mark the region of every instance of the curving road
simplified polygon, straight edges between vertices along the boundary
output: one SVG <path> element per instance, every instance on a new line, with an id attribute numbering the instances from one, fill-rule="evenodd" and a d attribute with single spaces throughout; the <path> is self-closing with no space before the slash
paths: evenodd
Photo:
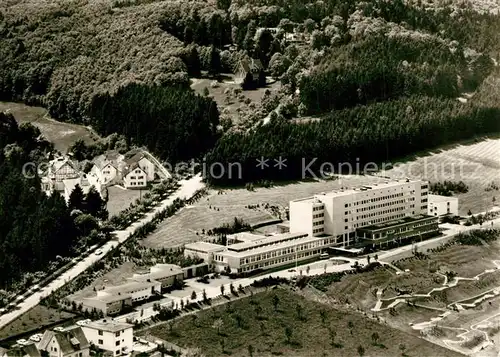
<path id="1" fill-rule="evenodd" d="M 177 198 L 189 198 L 193 196 L 196 191 L 204 187 L 201 176 L 198 175 L 188 180 L 183 180 L 179 181 L 180 186 L 178 190 L 142 218 L 124 230 L 111 232 L 116 236 L 116 239 L 109 241 L 99 249 L 103 253 L 98 255 L 94 252 L 85 258 L 70 269 L 52 281 L 46 286 L 42 288 L 37 292 L 31 295 L 25 300 L 17 305 L 17 309 L 10 312 L 4 315 L 0 316 L 0 329 L 6 325 L 28 311 L 39 303 L 40 299 L 48 295 L 53 291 L 61 287 L 83 272 L 93 264 L 103 258 L 112 249 L 126 241 L 137 228 L 151 221 L 156 213 L 161 211 L 170 205 Z"/>

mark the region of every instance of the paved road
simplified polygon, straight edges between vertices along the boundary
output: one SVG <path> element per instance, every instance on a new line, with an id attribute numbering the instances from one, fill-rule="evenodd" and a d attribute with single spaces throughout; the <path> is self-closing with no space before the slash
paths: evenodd
<path id="1" fill-rule="evenodd" d="M 95 252 L 85 258 L 66 272 L 61 275 L 39 291 L 30 296 L 17 306 L 17 310 L 12 311 L 4 315 L 0 316 L 0 329 L 38 304 L 41 298 L 48 295 L 53 291 L 61 287 L 83 272 L 93 264 L 101 259 L 111 250 L 128 239 L 133 232 L 139 227 L 146 223 L 151 221 L 156 213 L 163 210 L 170 205 L 177 198 L 190 198 L 199 189 L 204 187 L 200 174 L 188 180 L 183 180 L 179 181 L 180 186 L 177 191 L 141 219 L 130 226 L 126 230 L 116 231 L 112 233 L 118 238 L 108 242 L 101 247 L 102 254 L 96 256 Z"/>

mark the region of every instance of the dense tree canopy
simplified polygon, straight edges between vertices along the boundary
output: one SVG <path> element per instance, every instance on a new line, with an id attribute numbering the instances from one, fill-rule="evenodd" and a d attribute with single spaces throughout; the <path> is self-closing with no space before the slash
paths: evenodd
<path id="1" fill-rule="evenodd" d="M 216 139 L 216 127 L 219 122 L 217 106 L 212 99 L 196 95 L 192 92 L 181 89 L 165 87 L 151 87 L 143 85 L 128 85 L 127 87 L 121 88 L 114 94 L 105 94 L 96 96 L 92 103 L 90 112 L 91 122 L 98 131 L 107 134 L 117 132 L 130 138 L 135 142 L 148 147 L 160 157 L 175 162 L 198 157 L 212 147 Z"/>
<path id="2" fill-rule="evenodd" d="M 243 166 L 241 180 L 234 171 L 229 178 L 229 170 L 219 178 L 219 171 L 214 170 L 215 174 L 208 179 L 213 182 L 222 183 L 246 182 L 264 180 L 298 179 L 314 175 L 321 177 L 321 170 L 332 170 L 338 173 L 339 163 L 349 163 L 354 171 L 359 163 L 362 172 L 365 164 L 369 162 L 380 163 L 386 161 L 390 162 L 416 151 L 434 147 L 477 135 L 500 131 L 500 108 L 477 107 L 473 103 L 463 104 L 453 99 L 443 99 L 418 96 L 336 111 L 321 120 L 303 124 L 297 124 L 281 119 L 276 119 L 250 133 L 236 133 L 225 135 L 207 157 L 207 168 L 216 163 L 223 163 L 226 168 L 231 164 L 239 163 Z M 256 166 L 261 157 L 269 159 L 269 167 L 263 169 Z M 286 167 L 279 168 L 272 159 L 286 158 Z"/>
<path id="3" fill-rule="evenodd" d="M 18 127 L 13 115 L 0 113 L 0 142 L 3 150 L 8 145 L 15 145 L 19 148 L 14 156 L 5 157 L 4 150 L 0 151 L 0 249 L 0 287 L 5 287 L 17 279 L 25 272 L 31 272 L 44 269 L 49 261 L 53 260 L 57 255 L 66 256 L 75 245 L 77 236 L 74 225 L 64 199 L 59 193 L 48 196 L 40 189 L 40 182 L 34 171 L 23 171 L 22 167 L 27 161 L 39 160 L 44 156 L 40 155 L 51 147 L 45 142 L 38 139 L 40 132 L 36 128 L 29 125 Z"/>

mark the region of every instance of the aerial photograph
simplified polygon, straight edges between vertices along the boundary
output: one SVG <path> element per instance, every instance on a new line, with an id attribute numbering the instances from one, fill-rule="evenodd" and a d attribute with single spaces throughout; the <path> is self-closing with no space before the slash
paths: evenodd
<path id="1" fill-rule="evenodd" d="M 500 357 L 500 0 L 0 0 L 0 357 Z"/>

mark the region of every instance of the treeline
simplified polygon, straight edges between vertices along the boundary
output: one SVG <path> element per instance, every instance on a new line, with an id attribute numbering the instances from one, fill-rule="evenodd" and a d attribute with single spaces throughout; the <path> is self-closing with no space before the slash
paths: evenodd
<path id="1" fill-rule="evenodd" d="M 451 181 L 445 181 L 443 182 L 430 183 L 430 192 L 440 195 L 447 196 L 452 196 L 453 193 L 468 193 L 468 186 L 462 181 L 455 182 Z"/>
<path id="2" fill-rule="evenodd" d="M 212 99 L 199 96 L 190 91 L 177 88 L 131 84 L 119 89 L 113 94 L 108 93 L 97 95 L 92 101 L 89 113 L 92 126 L 103 135 L 108 135 L 116 132 L 123 135 L 135 143 L 146 146 L 161 158 L 169 159 L 171 163 L 198 157 L 214 145 L 217 135 L 216 131 L 219 120 L 217 106 Z"/>
<path id="3" fill-rule="evenodd" d="M 249 133 L 231 133 L 220 139 L 215 147 L 207 156 L 207 168 L 213 168 L 213 173 L 207 180 L 221 184 L 251 182 L 263 180 L 280 180 L 299 179 L 313 175 L 321 176 L 321 171 L 339 171 L 339 163 L 350 164 L 352 173 L 362 173 L 364 164 L 393 160 L 418 151 L 428 149 L 459 140 L 500 130 L 499 109 L 476 107 L 472 104 L 463 104 L 453 99 L 441 99 L 429 97 L 411 97 L 331 112 L 322 120 L 306 123 L 298 124 L 281 119 L 275 119 Z M 261 157 L 269 159 L 268 167 L 256 166 Z M 288 161 L 280 167 L 273 159 L 278 160 L 280 156 Z M 213 163 L 222 163 L 226 169 L 222 175 L 216 168 L 221 166 Z M 235 163 L 241 163 L 241 176 L 235 170 Z"/>
<path id="4" fill-rule="evenodd" d="M 7 288 L 26 272 L 32 272 L 45 269 L 50 261 L 54 260 L 58 255 L 65 256 L 69 254 L 77 243 L 77 231 L 63 197 L 59 193 L 48 196 L 42 191 L 39 178 L 23 173 L 23 164 L 33 160 L 40 160 L 50 147 L 48 143 L 38 140 L 40 133 L 38 129 L 30 125 L 23 125 L 19 127 L 11 114 L 0 113 L 0 144 L 2 145 L 0 155 L 0 273 L 0 288 Z"/>

